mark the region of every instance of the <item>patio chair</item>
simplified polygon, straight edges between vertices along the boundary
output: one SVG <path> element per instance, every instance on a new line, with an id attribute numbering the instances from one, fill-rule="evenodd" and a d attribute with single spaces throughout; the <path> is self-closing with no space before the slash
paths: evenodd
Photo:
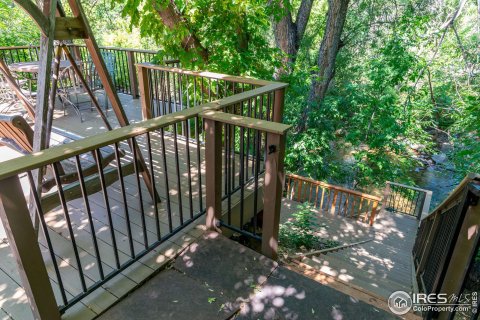
<path id="1" fill-rule="evenodd" d="M 12 108 L 18 105 L 20 102 L 12 91 L 8 83 L 5 78 L 5 77 L 1 72 L 0 74 L 0 112 L 5 113 L 9 111 Z"/>
<path id="2" fill-rule="evenodd" d="M 4 145 L 12 148 L 23 154 L 28 154 L 32 152 L 33 148 L 33 131 L 24 118 L 20 115 L 0 115 L 0 145 Z M 82 197 L 78 176 L 75 163 L 68 160 L 63 160 L 59 166 L 60 180 L 63 186 L 65 183 L 64 190 L 68 201 Z M 92 153 L 92 158 L 85 155 L 80 158 L 82 170 L 89 194 L 99 192 L 101 188 L 95 157 Z M 54 192 L 42 197 L 42 206 L 44 206 L 44 211 L 47 212 L 59 205 L 58 195 Z M 106 168 L 115 158 L 115 153 L 113 148 L 105 147 L 100 149 L 102 168 Z M 42 192 L 46 193 L 56 185 L 51 168 L 47 168 L 42 183 Z M 117 168 L 110 168 L 103 171 L 107 186 L 118 180 Z M 133 161 L 127 164 L 122 166 L 122 171 L 125 177 L 134 173 Z M 119 150 L 121 158 L 126 154 L 123 150 Z"/>
<path id="3" fill-rule="evenodd" d="M 94 91 L 99 92 L 104 95 L 104 106 L 107 111 L 108 109 L 108 98 L 105 92 L 98 91 L 104 88 L 97 73 L 96 68 L 90 56 L 86 63 L 87 81 L 90 88 Z M 106 68 L 112 79 L 115 83 L 116 67 L 116 58 L 114 53 L 110 52 L 102 52 L 102 56 L 105 62 Z"/>
<path id="4" fill-rule="evenodd" d="M 2 72 L 4 72 L 0 66 L 0 113 L 8 113 L 11 109 L 15 109 L 22 104 L 22 102 L 14 91 L 12 84 L 16 87 L 17 92 L 23 93 L 23 98 L 29 101 L 33 106 L 33 101 L 29 98 L 29 94 L 21 88 L 25 83 L 25 81 L 16 79 L 10 74 L 6 75 Z M 13 83 L 14 84 L 8 82 L 7 75 Z"/>

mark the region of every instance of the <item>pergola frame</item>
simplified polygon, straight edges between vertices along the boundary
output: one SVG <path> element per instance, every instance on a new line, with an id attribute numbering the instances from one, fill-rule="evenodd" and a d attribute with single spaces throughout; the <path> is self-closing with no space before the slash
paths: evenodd
<path id="1" fill-rule="evenodd" d="M 67 0 L 74 17 L 67 17 L 59 0 L 44 0 L 40 8 L 30 0 L 14 0 L 32 19 L 41 31 L 39 62 L 38 87 L 35 111 L 35 118 L 33 151 L 36 152 L 47 148 L 52 124 L 56 90 L 56 79 L 58 75 L 59 59 L 62 47 L 68 57 L 71 57 L 66 46 L 58 46 L 54 62 L 53 57 L 54 47 L 54 40 L 69 41 L 76 39 L 83 39 L 89 52 L 107 96 L 120 126 L 128 126 L 129 122 L 104 61 L 83 9 L 79 0 Z M 159 197 L 155 195 L 153 186 L 147 166 L 140 152 L 136 152 L 142 176 L 150 193 L 155 201 L 159 201 Z M 41 180 L 42 174 L 37 171 L 34 175 L 37 186 Z M 130 147 L 139 150 L 136 141 L 132 140 Z M 54 78 L 51 86 L 50 78 L 53 70 Z"/>

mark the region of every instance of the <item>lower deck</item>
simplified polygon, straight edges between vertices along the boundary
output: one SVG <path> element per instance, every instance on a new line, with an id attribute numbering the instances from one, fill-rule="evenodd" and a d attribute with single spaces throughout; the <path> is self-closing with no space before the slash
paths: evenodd
<path id="1" fill-rule="evenodd" d="M 120 151 L 125 151 L 119 163 L 115 159 L 104 169 L 113 172 L 111 184 L 103 191 L 89 192 L 87 197 L 69 200 L 67 196 L 67 216 L 62 209 L 56 186 L 42 196 L 43 200 L 48 197 L 56 204 L 47 206 L 44 215 L 60 276 L 58 277 L 46 237 L 41 227 L 39 231 L 39 244 L 58 305 L 64 305 L 65 298 L 68 302 L 105 277 L 131 262 L 132 257 L 144 256 L 70 308 L 62 315 L 66 319 L 91 319 L 102 312 L 166 264 L 204 231 L 202 214 L 205 209 L 205 153 L 203 144 L 190 143 L 181 137 L 177 140 L 169 131 L 162 135 L 154 131 L 150 135 L 151 155 L 147 150 L 148 139 L 144 135 L 136 139 L 148 167 L 152 169 L 155 189 L 160 201 L 154 202 L 142 176 L 137 179 L 129 146 L 126 142 L 119 144 Z M 18 273 L 15 258 L 6 238 L 5 230 L 0 222 L 0 319 L 34 319 Z M 58 129 L 51 135 L 51 145 L 68 143 L 71 135 L 88 136 L 106 131 L 97 113 L 88 109 L 82 110 L 84 121 L 70 109 L 65 115 L 61 110 L 56 111 L 54 126 Z M 140 103 L 129 96 L 120 95 L 130 122 L 140 121 L 141 117 Z M 1 161 L 12 159 L 22 154 L 0 145 Z M 31 190 L 27 175 L 23 173 L 20 178 L 24 194 L 28 199 Z M 82 154 L 82 167 L 94 163 L 92 154 Z M 62 161 L 62 167 L 75 169 L 75 158 Z M 121 178 L 118 172 L 118 167 L 131 169 Z M 108 111 L 108 118 L 115 127 L 116 121 L 113 112 Z M 78 261 L 72 243 L 72 239 L 77 243 Z M 92 182 L 97 185 L 102 184 L 98 175 Z M 145 254 L 146 249 L 156 245 L 152 252 Z M 246 189 L 245 197 L 251 192 L 251 184 Z M 232 197 L 230 205 L 234 206 L 237 199 Z M 247 165 L 253 169 L 253 164 L 247 161 Z M 66 217 L 70 219 L 71 232 Z M 65 293 L 63 297 L 61 287 Z"/>
<path id="2" fill-rule="evenodd" d="M 319 229 L 318 233 L 322 238 L 338 241 L 340 245 L 359 243 L 356 245 L 333 252 L 301 259 L 301 261 L 307 268 L 312 267 L 317 271 L 335 280 L 368 293 L 377 298 L 386 301 L 391 293 L 400 290 L 411 292 L 416 291 L 416 284 L 412 254 L 416 234 L 418 226 L 418 220 L 414 217 L 401 214 L 397 214 L 381 210 L 377 216 L 375 222 L 372 227 L 362 222 L 339 216 L 326 213 L 319 213 L 318 219 Z M 298 203 L 283 199 L 282 219 L 289 217 L 294 211 Z"/>

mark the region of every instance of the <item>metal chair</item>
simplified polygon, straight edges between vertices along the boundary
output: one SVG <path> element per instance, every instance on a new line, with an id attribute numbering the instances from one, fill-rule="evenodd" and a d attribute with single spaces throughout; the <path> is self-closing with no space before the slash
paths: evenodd
<path id="1" fill-rule="evenodd" d="M 108 98 L 104 91 L 102 93 L 103 86 L 97 73 L 96 68 L 90 56 L 86 62 L 86 66 L 87 82 L 91 89 L 95 92 L 99 92 L 104 95 L 104 106 L 107 111 L 108 109 Z M 115 84 L 116 66 L 116 57 L 114 53 L 110 52 L 102 52 L 102 56 L 106 66 L 106 68 L 112 79 Z"/>

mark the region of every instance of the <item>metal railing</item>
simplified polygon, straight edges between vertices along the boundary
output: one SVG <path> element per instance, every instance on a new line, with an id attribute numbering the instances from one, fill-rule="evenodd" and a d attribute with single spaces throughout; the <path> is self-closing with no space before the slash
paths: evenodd
<path id="1" fill-rule="evenodd" d="M 432 192 L 429 190 L 413 187 L 397 183 L 387 181 L 383 201 L 385 210 L 396 213 L 404 214 L 417 217 L 418 220 L 424 215 L 428 214 L 431 202 Z"/>
<path id="2" fill-rule="evenodd" d="M 328 214 L 342 216 L 363 221 L 373 225 L 376 216 L 379 209 L 379 205 L 381 198 L 371 195 L 352 190 L 318 181 L 292 174 L 287 174 L 285 181 L 286 186 L 284 196 L 285 198 L 299 202 L 308 202 L 312 204 L 314 208 L 322 211 Z"/>
<path id="3" fill-rule="evenodd" d="M 424 293 L 446 293 L 449 297 L 453 294 L 459 297 L 464 290 L 467 274 L 475 260 L 475 256 L 478 250 L 480 237 L 480 207 L 479 203 L 480 193 L 480 176 L 472 174 L 465 178 L 453 192 L 435 209 L 421 220 L 413 250 L 413 258 L 420 290 Z M 446 320 L 451 313 L 446 311 L 439 315 L 432 312 L 426 312 L 425 317 L 438 317 Z"/>
<path id="4" fill-rule="evenodd" d="M 219 100 L 225 102 L 221 110 L 227 113 L 262 120 L 281 122 L 284 90 L 277 84 L 266 81 L 206 72 L 196 72 L 145 63 L 137 65 L 141 86 L 145 91 L 141 93 L 143 118 L 148 119 L 201 105 L 217 105 Z M 268 133 L 227 123 L 221 128 L 222 143 L 222 198 L 225 215 L 218 222 L 224 227 L 252 238 L 261 239 L 261 225 L 259 216 L 263 209 L 263 187 L 262 182 L 268 155 Z M 195 136 L 200 136 L 200 141 L 204 139 L 205 124 L 200 119 L 201 123 L 189 123 L 185 126 L 177 128 L 177 132 L 184 137 L 191 139 Z M 246 207 L 251 214 L 246 214 Z M 229 99 L 237 96 L 235 100 Z"/>
<path id="5" fill-rule="evenodd" d="M 260 101 L 263 94 L 272 94 L 275 118 L 281 117 L 285 84 L 258 81 L 259 86 L 248 91 L 227 93 L 232 95 L 210 102 L 203 101 L 182 110 L 173 109 L 161 116 L 3 163 L 0 169 L 0 215 L 13 251 L 17 258 L 22 281 L 36 318 L 54 319 L 157 247 L 206 212 L 207 226 L 214 231 L 221 225 L 242 230 L 243 224 L 235 225 L 233 220 L 242 218 L 250 209 L 245 208 L 241 213 L 232 213 L 232 199 L 238 195 L 241 208 L 242 194 L 253 194 L 258 207 L 263 206 L 270 214 L 264 218 L 261 240 L 264 254 L 275 258 L 280 206 L 281 184 L 277 182 L 283 171 L 284 136 L 289 126 L 260 119 L 260 112 L 256 119 L 231 113 L 249 113 L 241 108 L 253 100 Z M 37 172 L 45 172 L 54 183 L 50 191 L 41 191 L 32 184 Z M 30 200 L 40 221 L 42 232 L 40 238 L 36 239 L 27 204 Z M 169 72 L 194 75 L 194 72 L 170 68 Z M 65 176 L 76 177 L 77 182 L 66 183 Z M 142 92 L 148 92 L 147 82 L 141 82 Z M 245 147 L 248 132 L 251 136 L 249 149 Z M 272 178 L 262 181 L 260 170 L 264 166 L 263 176 Z M 73 172 L 64 172 L 66 167 L 74 167 Z M 265 197 L 260 194 L 260 188 L 265 189 Z M 217 78 L 230 76 L 209 74 Z M 148 188 L 147 180 L 152 182 L 153 188 Z M 247 84 L 258 80 L 244 79 Z M 261 144 L 266 150 L 258 151 Z M 230 77 L 240 82 L 242 78 Z M 252 172 L 248 179 L 246 171 Z M 29 191 L 33 197 L 25 196 Z"/>
<path id="6" fill-rule="evenodd" d="M 112 47 L 100 47 L 100 51 L 106 62 L 108 72 L 112 78 L 113 83 L 117 91 L 122 93 L 131 95 L 135 98 L 139 96 L 138 82 L 135 65 L 137 63 L 152 62 L 157 52 L 152 50 L 133 49 Z M 0 47 L 0 58 L 5 60 L 7 65 L 14 63 L 35 61 L 39 61 L 39 46 L 14 46 L 12 47 Z M 91 59 L 88 51 L 85 45 L 77 45 L 69 44 L 68 46 L 71 50 L 75 58 L 83 63 L 82 69 L 93 74 L 87 74 L 90 83 L 97 83 L 101 85 L 99 78 L 95 70 L 89 70 L 91 67 Z M 175 67 L 180 67 L 179 60 L 173 59 L 166 59 L 163 64 Z"/>

